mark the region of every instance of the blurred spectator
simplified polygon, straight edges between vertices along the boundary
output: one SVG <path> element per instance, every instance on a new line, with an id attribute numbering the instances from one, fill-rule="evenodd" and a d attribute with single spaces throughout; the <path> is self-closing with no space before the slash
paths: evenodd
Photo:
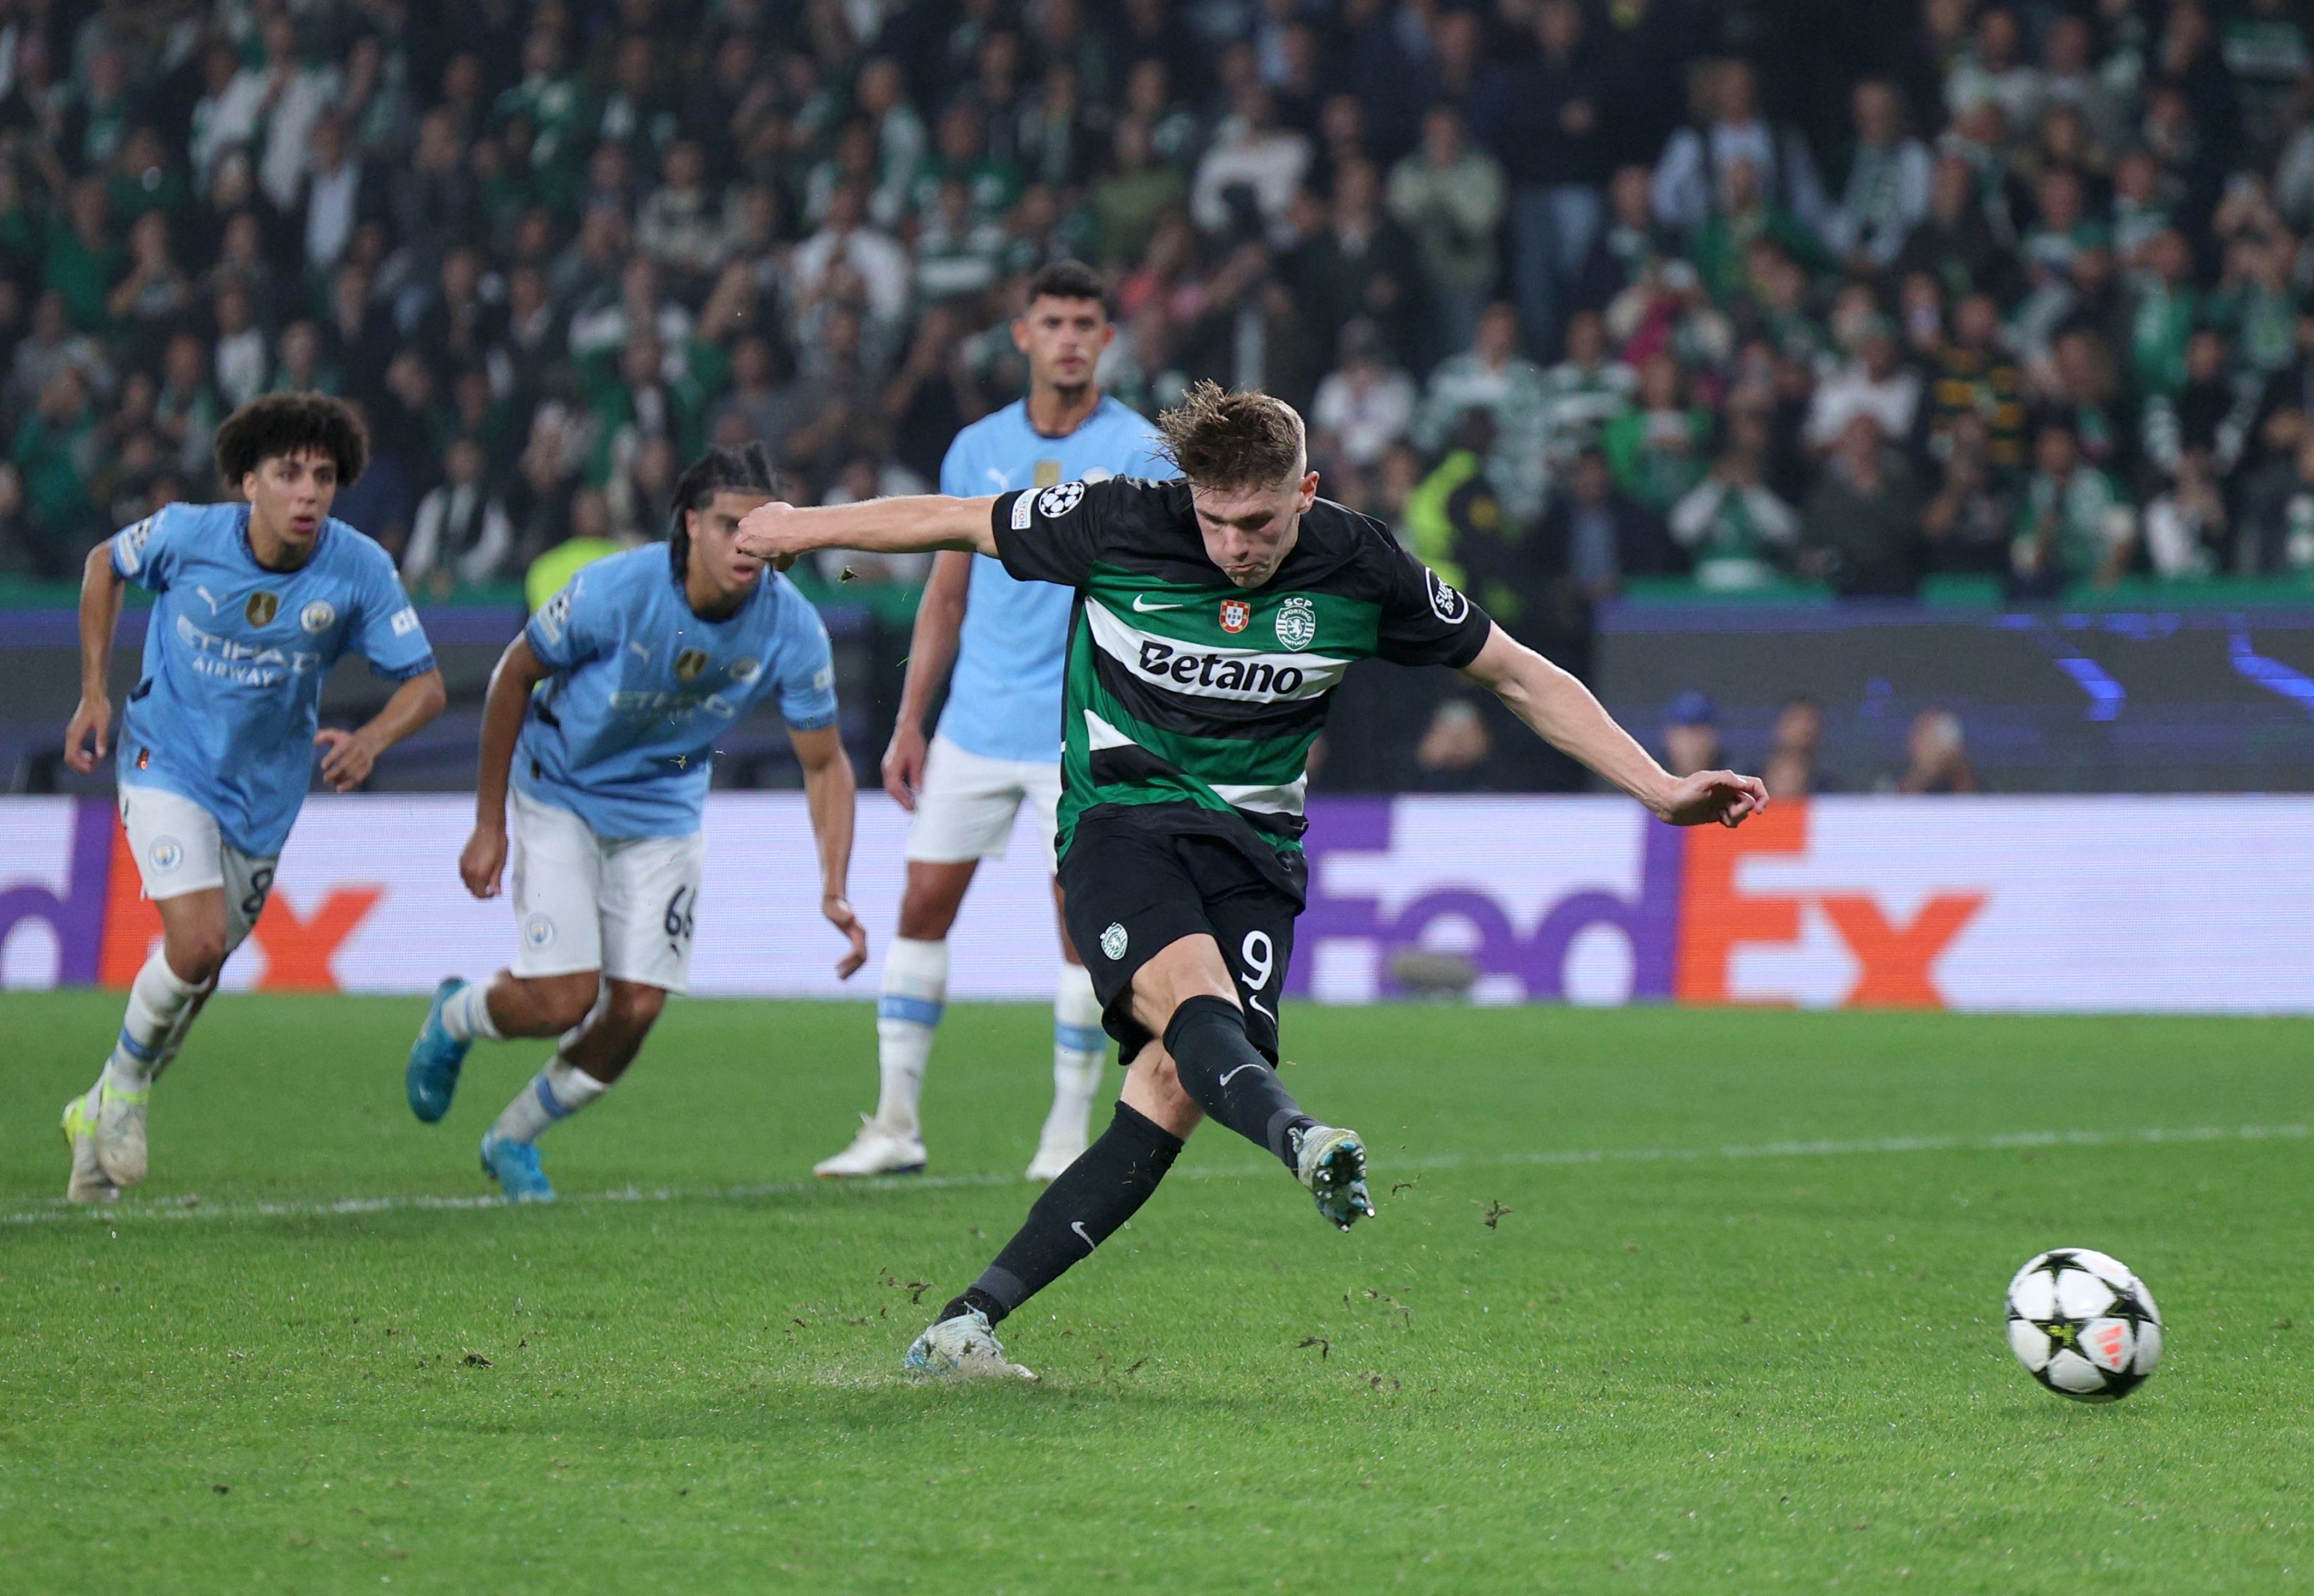
<path id="1" fill-rule="evenodd" d="M 1908 766 L 1894 783 L 1894 790 L 1909 794 L 1965 794 L 1981 791 L 1978 779 L 1967 756 L 1962 724 L 1957 716 L 1947 710 L 1933 708 L 1921 710 L 1912 721 L 1906 738 Z"/>
<path id="2" fill-rule="evenodd" d="M 2239 559 L 2242 569 L 2249 574 L 2273 574 L 2314 570 L 2314 428 L 2302 428 L 2293 451 L 2267 468 L 2248 484 Z"/>
<path id="3" fill-rule="evenodd" d="M 1211 145 L 1198 163 L 1190 199 L 1192 216 L 1206 232 L 1237 242 L 1265 234 L 1285 242 L 1281 228 L 1312 159 L 1311 143 L 1304 134 L 1277 126 L 1273 97 L 1259 82 L 1250 82 L 1238 90 L 1230 114 L 1222 119 Z"/>
<path id="4" fill-rule="evenodd" d="M 1488 470 L 1509 515 L 1524 522 L 1539 513 L 1549 481 L 1541 446 L 1545 399 L 1541 371 L 1517 353 L 1516 312 L 1506 303 L 1497 301 L 1481 313 L 1470 350 L 1440 362 L 1432 374 L 1411 436 L 1418 447 L 1435 453 L 1459 432 L 1462 418 L 1473 409 L 1485 409 L 1491 416 L 1494 442 Z"/>
<path id="5" fill-rule="evenodd" d="M 1541 523 L 1538 542 L 1548 569 L 1565 575 L 1583 599 L 1595 603 L 1617 596 L 1629 578 L 1665 576 L 1671 569 L 1669 539 L 1661 518 L 1624 494 L 1616 484 L 1603 450 L 1594 445 L 1581 449 Z"/>
<path id="6" fill-rule="evenodd" d="M 1580 451 L 1599 443 L 1607 426 L 1631 409 L 1638 393 L 1638 375 L 1629 366 L 1612 358 L 1604 323 L 1596 311 L 1577 312 L 1568 322 L 1564 360 L 1542 374 L 1542 436 L 1544 456 L 1554 474 L 1567 470 Z"/>
<path id="7" fill-rule="evenodd" d="M 1809 695 L 1797 694 L 1785 701 L 1775 721 L 1771 749 L 1761 773 L 1772 798 L 1798 799 L 1838 789 L 1838 783 L 1822 771 L 1818 763 L 1824 720 L 1822 706 Z"/>
<path id="8" fill-rule="evenodd" d="M 1637 407 L 1610 420 L 1603 434 L 1606 456 L 1621 487 L 1641 504 L 1666 513 L 1706 472 L 1705 446 L 1710 432 L 1710 414 L 1691 401 L 1689 377 L 1676 355 L 1665 351 L 1653 356 L 1641 369 Z"/>
<path id="9" fill-rule="evenodd" d="M 1903 102 L 1895 84 L 1884 80 L 1868 80 L 1857 85 L 1850 97 L 1853 139 L 1839 201 L 1825 217 L 1825 241 L 1836 255 L 1863 271 L 1884 271 L 1893 265 L 1913 228 L 1928 216 L 1931 181 L 1931 159 L 1925 145 L 1904 132 Z"/>
<path id="10" fill-rule="evenodd" d="M 1376 464 L 1389 447 L 1405 435 L 1412 421 L 1417 394 L 1413 381 L 1392 363 L 1373 321 L 1359 317 L 1344 325 L 1339 341 L 1338 366 L 1319 384 L 1310 419 L 1312 452 L 1363 469 Z"/>
<path id="11" fill-rule="evenodd" d="M 2010 589 L 2018 597 L 2052 596 L 2069 580 L 2089 580 L 2109 585 L 2124 571 L 2135 542 L 2134 514 L 2114 478 L 2083 458 L 2075 431 L 2062 421 L 2050 420 L 2036 430 L 2034 471 L 2026 486 L 2017 533 L 2011 546 Z"/>
<path id="12" fill-rule="evenodd" d="M 1922 573 L 1921 506 L 1910 467 L 1900 452 L 1889 446 L 1876 419 L 1860 411 L 1850 418 L 1807 505 L 1800 533 L 1797 567 L 1802 575 L 1826 583 L 1840 597 L 1908 597 L 1917 592 Z"/>
<path id="13" fill-rule="evenodd" d="M 1323 225 L 1306 238 L 1294 257 L 1296 284 L 1320 325 L 1339 327 L 1356 316 L 1371 319 L 1400 363 L 1414 357 L 1418 345 L 1418 316 L 1422 302 L 1421 271 L 1411 238 L 1382 207 L 1381 179 L 1373 163 L 1360 157 L 1345 161 L 1336 169 L 1334 195 Z"/>
<path id="14" fill-rule="evenodd" d="M 97 421 L 86 386 L 75 366 L 60 364 L 50 373 L 41 389 L 37 407 L 17 428 L 9 455 L 23 496 L 26 551 L 32 573 L 49 579 L 62 579 L 75 568 L 86 546 L 101 534 L 94 522 L 95 507 L 90 498 L 91 479 L 96 465 Z"/>
<path id="15" fill-rule="evenodd" d="M 1787 209 L 1805 228 L 1819 229 L 1826 209 L 1816 165 L 1805 140 L 1794 128 L 1773 128 L 1758 113 L 1755 76 L 1748 62 L 1727 59 L 1709 66 L 1703 75 L 1701 125 L 1679 129 L 1665 146 L 1654 172 L 1652 203 L 1658 219 L 1691 234 L 1710 218 L 1715 197 L 1727 192 L 1729 168 L 1739 160 L 1751 164 L 1764 200 Z"/>
<path id="16" fill-rule="evenodd" d="M 1573 0 L 1544 0 L 1532 10 L 1537 54 L 1526 64 L 1504 74 L 1492 92 L 1485 121 L 1486 137 L 1512 189 L 1510 213 L 1515 275 L 1512 286 L 1525 335 L 1532 348 L 1549 350 L 1559 342 L 1563 290 L 1583 272 L 1602 218 L 1601 188 L 1607 177 L 1606 145 L 1597 91 L 1601 60 L 1588 40 L 1583 9 Z"/>
<path id="17" fill-rule="evenodd" d="M 1854 421 L 1860 418 L 1871 419 L 1882 439 L 1907 440 L 1921 412 L 1922 384 L 1918 373 L 1900 364 L 1895 328 L 1884 317 L 1875 314 L 1859 331 L 1854 357 L 1818 386 L 1803 436 L 1809 447 L 1827 452 L 1847 436 Z"/>
<path id="18" fill-rule="evenodd" d="M 1502 168 L 1493 156 L 1471 145 L 1462 114 L 1451 105 L 1434 106 L 1423 118 L 1421 147 L 1391 168 L 1388 188 L 1388 210 L 1411 234 L 1434 312 L 1433 350 L 1459 349 L 1469 342 L 1497 277 L 1497 234 L 1506 205 Z"/>
<path id="19" fill-rule="evenodd" d="M 1999 305 L 1989 293 L 1973 292 L 1961 297 L 1954 310 L 1952 337 L 1937 349 L 1928 396 L 1931 452 L 1948 456 L 1955 429 L 1963 418 L 1974 418 L 1982 425 L 1986 464 L 2002 474 L 2020 472 L 2025 463 L 2026 408 L 2020 368 L 2001 346 Z"/>
<path id="20" fill-rule="evenodd" d="M 513 529 L 503 503 L 486 483 L 487 456 L 479 441 L 461 437 L 451 443 L 443 458 L 444 481 L 421 498 L 401 568 L 404 584 L 414 592 L 446 597 L 454 581 L 476 586 L 498 579 L 514 547 Z"/>
<path id="21" fill-rule="evenodd" d="M 1947 573 L 1983 576 L 2007 572 L 2016 518 L 2015 505 L 2000 487 L 2001 477 L 1992 465 L 1990 429 L 1983 416 L 1966 410 L 1955 417 L 1944 433 L 1939 489 L 1922 507 L 1921 526 L 1927 557 L 1933 569 Z"/>
<path id="22" fill-rule="evenodd" d="M 1687 550 L 1700 585 L 1716 591 L 1762 586 L 1775 580 L 1800 533 L 1799 516 L 1765 484 L 1764 478 L 1771 442 L 1766 423 L 1753 413 L 1740 413 L 1731 424 L 1728 444 L 1709 474 L 1678 501 L 1669 516 L 1672 535 Z"/>
<path id="23" fill-rule="evenodd" d="M 1717 727 L 1717 709 L 1710 698 L 1700 690 L 1690 689 L 1676 694 L 1666 710 L 1663 738 L 1663 764 L 1675 778 L 1723 767 L 1724 756 Z"/>
<path id="24" fill-rule="evenodd" d="M 2217 463 L 2205 446 L 2187 447 L 2177 458 L 2171 488 L 2147 505 L 2143 519 L 2143 533 L 2148 561 L 2156 575 L 2168 579 L 2199 579 L 2222 570 L 2230 537 L 2229 516 Z"/>

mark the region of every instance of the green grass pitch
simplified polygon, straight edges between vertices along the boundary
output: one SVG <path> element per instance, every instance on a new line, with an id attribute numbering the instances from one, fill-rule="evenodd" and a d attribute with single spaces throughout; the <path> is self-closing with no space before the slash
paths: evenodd
<path id="1" fill-rule="evenodd" d="M 2308 1023 L 1403 1008 L 1290 1014 L 1286 1078 L 1310 1107 L 1370 1138 L 1381 1217 L 1339 1236 L 1277 1168 L 1209 1128 L 1135 1225 L 1007 1325 L 1006 1341 L 1042 1385 L 919 1389 L 897 1374 L 905 1344 L 1011 1232 L 1032 1195 L 1020 1181 L 1047 1096 L 1048 1018 L 1032 1008 L 952 1008 L 927 1094 L 935 1179 L 868 1190 L 808 1181 L 873 1097 L 870 1007 L 678 1001 L 622 1089 L 544 1143 L 564 1203 L 536 1211 L 428 1202 L 482 1195 L 474 1142 L 543 1052 L 535 1043 L 478 1047 L 449 1121 L 417 1125 L 401 1095 L 416 1001 L 225 997 L 155 1096 L 152 1182 L 100 1218 L 65 1212 L 57 1105 L 85 1084 L 118 1020 L 114 995 L 0 996 L 10 1111 L 0 1136 L 0 1591 L 310 1592 L 1570 1590 L 2267 1591 L 2307 1584 L 2314 1267 Z M 2007 1277 L 2033 1251 L 2063 1243 L 2108 1249 L 2147 1277 L 2169 1325 L 2163 1368 L 2126 1403 L 2092 1409 L 2045 1394 L 2009 1359 L 1998 1312 Z"/>

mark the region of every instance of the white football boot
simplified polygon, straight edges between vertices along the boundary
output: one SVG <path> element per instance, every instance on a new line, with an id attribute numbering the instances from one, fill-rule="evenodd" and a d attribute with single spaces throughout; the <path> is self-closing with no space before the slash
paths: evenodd
<path id="1" fill-rule="evenodd" d="M 93 1127 L 93 1139 L 96 1159 L 108 1180 L 121 1189 L 137 1186 L 145 1179 L 147 1169 L 146 1110 L 151 1089 L 130 1092 L 114 1088 L 102 1080 L 93 1092 L 97 1099 Z"/>
<path id="2" fill-rule="evenodd" d="M 863 1116 L 861 1130 L 844 1151 L 814 1165 L 813 1174 L 823 1178 L 857 1177 L 921 1173 L 926 1166 L 926 1153 L 920 1133 L 903 1134 L 888 1130 L 875 1120 Z"/>
<path id="3" fill-rule="evenodd" d="M 1038 1378 L 1032 1371 L 1009 1361 L 985 1313 L 977 1309 L 972 1309 L 932 1326 L 912 1344 L 904 1358 L 904 1368 L 920 1377 L 948 1379 L 1006 1378 L 1035 1380 Z"/>
<path id="4" fill-rule="evenodd" d="M 1297 1133 L 1296 1171 L 1298 1178 L 1312 1194 L 1320 1212 L 1338 1229 L 1347 1232 L 1359 1218 L 1374 1214 L 1365 1179 L 1365 1154 L 1361 1139 L 1353 1132 L 1337 1127 L 1312 1125 Z"/>
<path id="5" fill-rule="evenodd" d="M 90 1093 L 71 1099 L 63 1109 L 61 1125 L 72 1154 L 66 1196 L 68 1203 L 89 1205 L 114 1202 L 119 1193 L 97 1160 L 93 1131 L 95 1116 L 88 1099 L 97 1094 L 93 1088 Z"/>

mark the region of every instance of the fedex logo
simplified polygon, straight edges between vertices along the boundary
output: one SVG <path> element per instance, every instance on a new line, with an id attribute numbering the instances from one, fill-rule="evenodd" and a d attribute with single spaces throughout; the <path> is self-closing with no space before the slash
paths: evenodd
<path id="1" fill-rule="evenodd" d="M 128 985 L 161 935 L 158 913 L 143 896 L 138 871 L 112 803 L 101 798 L 48 806 L 45 812 L 69 833 L 55 840 L 61 868 L 56 886 L 0 876 L 0 985 Z M 252 933 L 252 948 L 241 953 L 233 968 L 252 972 L 258 991 L 339 991 L 338 956 L 386 896 L 382 884 L 331 885 L 302 907 L 278 888 L 270 895 Z M 53 948 L 52 974 L 40 969 L 33 950 L 36 942 Z"/>
<path id="2" fill-rule="evenodd" d="M 1989 894 L 1972 887 L 1935 888 L 1910 902 L 1874 891 L 1875 869 L 1833 886 L 1763 884 L 1755 878 L 1788 865 L 1815 877 L 1836 866 L 1810 857 L 1811 808 L 1803 803 L 1780 803 L 1736 831 L 1639 823 L 1635 886 L 1625 891 L 1558 883 L 1541 863 L 1523 871 L 1502 858 L 1503 842 L 1476 842 L 1467 867 L 1447 858 L 1455 833 L 1488 828 L 1447 824 L 1434 840 L 1398 833 L 1455 814 L 1452 805 L 1375 801 L 1313 805 L 1310 906 L 1300 928 L 1292 987 L 1303 995 L 1353 1000 L 1394 994 L 1393 962 L 1407 950 L 1453 948 L 1477 967 L 1481 993 L 1509 1001 L 1561 1000 L 1577 994 L 1572 978 L 1579 946 L 1607 939 L 1625 954 L 1629 976 L 1619 993 L 1631 1001 L 1835 1003 L 1845 1006 L 1940 1008 L 1948 1004 L 1938 977 L 1939 962 L 1977 922 Z M 1602 810 L 1585 811 L 1589 826 L 1547 833 L 1534 847 L 1538 862 L 1598 873 Z M 1328 985 L 1317 972 L 1347 944 L 1360 958 L 1361 974 Z M 1609 878 L 1632 879 L 1629 853 L 1606 863 Z M 1630 822 L 1607 818 L 1607 832 L 1629 849 Z"/>

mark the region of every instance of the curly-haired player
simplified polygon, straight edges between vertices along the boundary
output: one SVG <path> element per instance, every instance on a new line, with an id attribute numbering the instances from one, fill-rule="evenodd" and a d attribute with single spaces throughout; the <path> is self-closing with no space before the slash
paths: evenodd
<path id="1" fill-rule="evenodd" d="M 146 1105 L 153 1082 L 176 1054 L 225 962 L 259 919 L 320 751 L 322 778 L 340 792 L 365 782 L 378 754 L 439 714 L 446 694 L 425 634 L 384 548 L 329 514 L 335 494 L 362 473 L 368 447 L 360 418 L 342 401 L 315 393 L 277 393 L 258 399 L 228 417 L 215 439 L 216 471 L 244 502 L 168 506 L 98 545 L 86 562 L 80 602 L 83 693 L 66 731 L 66 764 L 86 774 L 107 754 L 113 714 L 106 683 L 126 584 L 155 593 L 138 684 L 130 695 L 118 738 L 117 784 L 120 813 L 145 890 L 160 913 L 163 943 L 135 975 L 119 1037 L 97 1084 L 66 1106 L 62 1124 L 73 1155 L 67 1197 L 79 1204 L 108 1201 L 145 1177 L 147 1163 Z M 319 695 L 331 664 L 350 648 L 398 685 L 378 714 L 355 731 L 319 727 Z"/>

